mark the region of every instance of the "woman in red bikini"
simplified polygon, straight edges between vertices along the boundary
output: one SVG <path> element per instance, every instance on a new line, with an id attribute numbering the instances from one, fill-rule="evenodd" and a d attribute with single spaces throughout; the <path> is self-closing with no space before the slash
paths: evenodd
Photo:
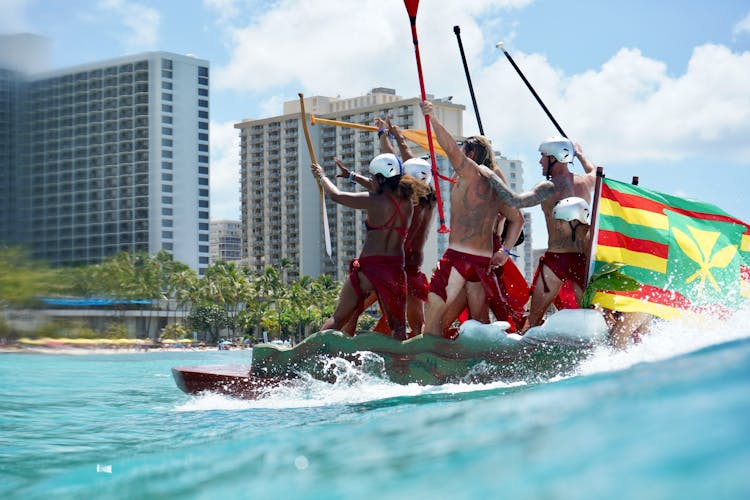
<path id="1" fill-rule="evenodd" d="M 349 321 L 356 320 L 364 308 L 364 300 L 371 292 L 375 292 L 393 337 L 399 340 L 406 340 L 406 321 L 405 317 L 406 289 L 404 242 L 408 231 L 414 205 L 423 188 L 413 178 L 403 176 L 403 167 L 399 159 L 393 154 L 380 154 L 372 160 L 369 167 L 375 189 L 365 192 L 346 192 L 339 190 L 335 184 L 325 176 L 322 167 L 316 163 L 311 166 L 313 175 L 318 179 L 333 201 L 346 206 L 367 211 L 367 234 L 360 256 L 350 262 L 350 274 L 344 284 L 333 316 L 324 323 L 322 329 L 342 329 Z M 351 177 L 358 176 L 352 172 Z"/>

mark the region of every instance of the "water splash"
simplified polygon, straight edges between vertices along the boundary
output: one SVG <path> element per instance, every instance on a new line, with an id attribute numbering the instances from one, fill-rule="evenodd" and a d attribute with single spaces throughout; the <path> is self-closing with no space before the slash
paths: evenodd
<path id="1" fill-rule="evenodd" d="M 714 345 L 721 344 L 750 336 L 750 304 L 724 320 L 708 318 L 696 322 L 678 321 L 663 322 L 658 321 L 653 324 L 650 333 L 643 337 L 642 341 L 623 351 L 617 351 L 605 346 L 597 348 L 593 356 L 581 363 L 577 374 L 585 375 L 626 369 L 638 363 L 651 363 L 693 352 Z"/>

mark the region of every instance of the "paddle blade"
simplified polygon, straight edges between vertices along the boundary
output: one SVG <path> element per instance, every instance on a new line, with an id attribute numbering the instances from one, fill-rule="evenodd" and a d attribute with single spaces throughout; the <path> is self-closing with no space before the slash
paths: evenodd
<path id="1" fill-rule="evenodd" d="M 429 151 L 429 143 L 426 130 L 417 129 L 403 129 L 401 132 L 406 139 L 416 144 Z M 433 148 L 435 153 L 445 157 L 447 157 L 447 155 L 443 149 L 437 144 L 437 140 L 433 133 Z"/>
<path id="2" fill-rule="evenodd" d="M 409 18 L 415 19 L 416 17 L 419 4 L 419 0 L 404 0 L 408 15 L 411 17 Z"/>

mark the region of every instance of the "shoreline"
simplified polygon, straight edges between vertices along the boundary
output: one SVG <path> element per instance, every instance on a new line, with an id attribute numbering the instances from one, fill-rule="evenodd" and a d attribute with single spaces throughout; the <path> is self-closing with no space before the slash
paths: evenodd
<path id="1" fill-rule="evenodd" d="M 164 348 L 156 347 L 146 349 L 140 348 L 131 348 L 127 347 L 121 348 L 113 347 L 109 348 L 99 347 L 92 348 L 82 347 L 41 347 L 35 346 L 31 347 L 17 346 L 0 346 L 0 354 L 20 354 L 24 353 L 33 354 L 87 355 L 90 354 L 134 354 L 167 353 L 202 352 L 211 351 L 223 352 L 240 351 L 251 351 L 251 348 L 240 348 L 224 350 L 220 350 L 215 347 Z"/>

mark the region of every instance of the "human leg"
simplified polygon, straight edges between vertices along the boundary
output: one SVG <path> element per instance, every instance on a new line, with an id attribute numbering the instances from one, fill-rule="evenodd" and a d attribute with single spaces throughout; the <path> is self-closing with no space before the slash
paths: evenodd
<path id="1" fill-rule="evenodd" d="M 533 286 L 529 314 L 523 330 L 525 332 L 528 328 L 540 325 L 543 321 L 544 315 L 556 296 L 562 285 L 562 281 L 545 265 L 540 263 L 540 266 L 536 274 Z"/>

